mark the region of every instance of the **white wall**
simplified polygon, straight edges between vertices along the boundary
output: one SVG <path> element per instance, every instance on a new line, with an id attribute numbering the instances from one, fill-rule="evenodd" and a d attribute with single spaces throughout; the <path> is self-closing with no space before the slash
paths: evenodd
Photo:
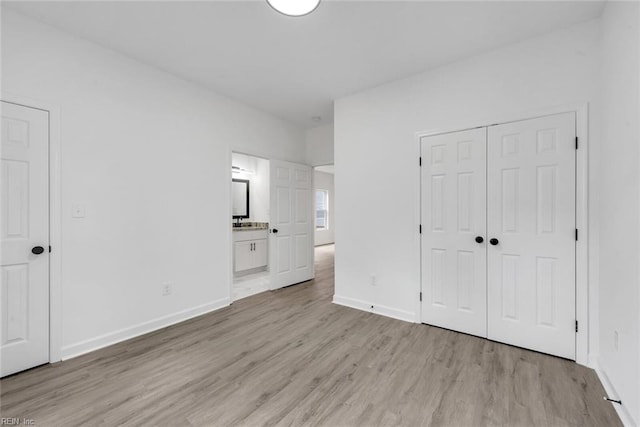
<path id="1" fill-rule="evenodd" d="M 603 108 L 602 147 L 599 153 L 603 172 L 600 184 L 601 192 L 600 255 L 600 368 L 611 383 L 617 398 L 623 401 L 623 414 L 633 419 L 634 425 L 640 425 L 640 273 L 639 265 L 640 245 L 640 107 L 639 103 L 640 79 L 640 26 L 640 9 L 637 2 L 607 2 L 602 18 L 603 38 L 602 74 L 603 78 Z M 618 350 L 614 346 L 614 331 L 618 331 L 619 338 Z"/>
<path id="2" fill-rule="evenodd" d="M 328 212 L 328 220 L 329 228 L 326 230 L 320 230 L 316 229 L 315 234 L 315 246 L 333 243 L 335 242 L 334 235 L 334 178 L 333 174 L 323 172 L 315 170 L 314 173 L 314 190 L 324 190 L 328 191 L 328 203 L 329 207 Z M 314 195 L 314 202 L 315 200 L 315 193 Z"/>
<path id="3" fill-rule="evenodd" d="M 326 165 L 334 163 L 334 125 L 332 124 L 325 125 L 313 128 L 307 130 L 305 135 L 306 145 L 306 164 L 313 166 Z"/>
<path id="4" fill-rule="evenodd" d="M 251 216 L 247 219 L 243 219 L 243 221 L 263 222 L 269 222 L 270 210 L 269 200 L 270 196 L 270 173 L 268 160 L 238 153 L 232 153 L 232 165 L 239 167 L 249 172 L 233 173 L 232 179 L 245 179 L 250 181 L 250 207 L 249 212 Z"/>
<path id="5" fill-rule="evenodd" d="M 62 206 L 63 356 L 78 353 L 180 317 L 228 304 L 230 296 L 230 170 L 231 150 L 299 162 L 305 159 L 304 132 L 280 120 L 91 43 L 70 36 L 5 9 L 2 14 L 2 92 L 38 99 L 59 106 L 61 114 L 62 174 Z M 87 214 L 85 219 L 71 219 L 72 202 L 85 202 Z M 173 282 L 173 296 L 161 297 L 161 283 L 165 281 Z"/>
<path id="6" fill-rule="evenodd" d="M 374 305 L 373 311 L 413 321 L 418 319 L 420 271 L 418 226 L 419 222 L 419 148 L 415 136 L 417 132 L 460 129 L 473 125 L 493 123 L 497 120 L 546 108 L 577 103 L 589 102 L 590 186 L 590 237 L 593 244 L 590 248 L 590 347 L 597 352 L 597 256 L 597 188 L 599 140 L 600 48 L 600 21 L 596 20 L 567 29 L 509 46 L 335 101 L 335 171 L 336 203 L 339 211 L 335 223 L 339 247 L 336 253 L 335 301 L 367 309 Z M 370 285 L 372 275 L 376 276 L 377 286 Z"/>

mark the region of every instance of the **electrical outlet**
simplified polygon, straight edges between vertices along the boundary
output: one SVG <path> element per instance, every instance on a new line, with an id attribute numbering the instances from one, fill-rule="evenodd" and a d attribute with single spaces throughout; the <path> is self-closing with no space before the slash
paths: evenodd
<path id="1" fill-rule="evenodd" d="M 614 347 L 615 351 L 618 351 L 619 347 L 619 334 L 617 330 L 614 330 L 613 339 L 614 337 Z"/>
<path id="2" fill-rule="evenodd" d="M 165 282 L 163 283 L 162 284 L 162 296 L 168 296 L 172 294 L 172 284 L 169 282 Z"/>
<path id="3" fill-rule="evenodd" d="M 371 275 L 370 278 L 370 285 L 373 286 L 377 286 L 377 279 L 376 275 Z"/>

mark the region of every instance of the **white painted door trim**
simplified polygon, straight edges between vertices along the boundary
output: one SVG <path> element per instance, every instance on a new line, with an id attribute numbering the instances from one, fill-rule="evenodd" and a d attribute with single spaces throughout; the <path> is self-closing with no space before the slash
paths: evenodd
<path id="1" fill-rule="evenodd" d="M 9 103 L 46 111 L 49 117 L 49 241 L 52 248 L 50 255 L 49 290 L 49 308 L 50 312 L 49 325 L 49 363 L 61 361 L 62 334 L 62 244 L 61 179 L 60 150 L 60 108 L 47 102 L 14 94 L 5 91 L 0 93 L 0 100 Z"/>
<path id="2" fill-rule="evenodd" d="M 422 137 L 431 136 L 523 120 L 562 113 L 576 112 L 576 133 L 579 143 L 579 148 L 576 153 L 576 226 L 579 231 L 579 239 L 576 243 L 576 318 L 579 323 L 579 330 L 576 334 L 576 362 L 582 365 L 589 366 L 589 285 L 588 257 L 589 243 L 588 200 L 588 152 L 589 144 L 588 121 L 588 103 L 565 105 L 509 114 L 492 120 L 486 120 L 476 123 L 468 123 L 441 129 L 434 129 L 418 132 L 414 136 L 416 157 L 420 156 L 420 141 Z M 421 220 L 420 185 L 417 185 L 414 209 L 414 215 L 416 219 L 416 229 L 419 225 Z M 416 233 L 414 245 L 418 266 L 422 257 L 420 239 L 420 234 Z M 416 298 L 415 312 L 416 316 L 415 323 L 422 323 L 421 314 L 421 302 Z M 420 183 L 420 165 L 416 162 L 416 174 L 414 182 Z M 417 284 L 417 295 L 421 293 L 422 271 L 420 271 L 420 279 Z"/>

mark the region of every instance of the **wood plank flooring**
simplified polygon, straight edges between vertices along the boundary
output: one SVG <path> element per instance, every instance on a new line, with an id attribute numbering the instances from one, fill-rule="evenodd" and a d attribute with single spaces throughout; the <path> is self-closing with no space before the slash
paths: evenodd
<path id="1" fill-rule="evenodd" d="M 604 391 L 594 372 L 573 362 L 429 326 L 407 323 L 331 304 L 333 285 L 333 245 L 316 249 L 316 279 L 311 282 L 242 299 L 230 307 L 71 360 L 30 370 L 0 381 L 2 417 L 23 417 L 34 419 L 37 426 L 148 425 L 192 426 L 271 426 L 275 425 L 364 426 L 383 425 L 490 426 L 616 426 L 621 425 L 611 405 L 603 401 Z"/>

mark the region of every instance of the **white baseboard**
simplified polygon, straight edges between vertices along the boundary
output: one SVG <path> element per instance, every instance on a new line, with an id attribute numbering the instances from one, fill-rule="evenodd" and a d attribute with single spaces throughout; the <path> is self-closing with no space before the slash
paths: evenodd
<path id="1" fill-rule="evenodd" d="M 415 313 L 384 306 L 369 302 L 351 298 L 334 295 L 333 300 L 334 304 L 340 305 L 372 313 L 408 322 L 415 323 L 416 314 Z"/>
<path id="2" fill-rule="evenodd" d="M 63 347 L 61 351 L 62 360 L 67 360 L 123 341 L 181 322 L 230 305 L 231 301 L 230 298 L 224 298 L 212 302 L 165 316 L 148 321 L 112 332 L 93 338 Z"/>
<path id="3" fill-rule="evenodd" d="M 605 371 L 602 368 L 596 358 L 592 362 L 592 366 L 600 380 L 609 398 L 619 399 L 619 396 Z M 624 405 L 620 405 L 612 402 L 612 404 L 624 426 L 629 427 L 637 427 L 638 425 Z"/>

